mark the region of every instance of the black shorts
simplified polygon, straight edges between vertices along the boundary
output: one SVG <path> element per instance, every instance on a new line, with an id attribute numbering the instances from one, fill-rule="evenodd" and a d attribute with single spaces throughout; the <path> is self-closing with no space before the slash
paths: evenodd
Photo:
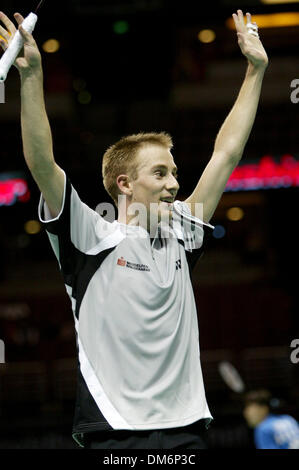
<path id="1" fill-rule="evenodd" d="M 85 434 L 84 441 L 84 447 L 90 449 L 206 449 L 205 436 L 206 431 L 205 420 L 201 420 L 183 427 L 140 431 L 122 430 L 102 431 Z"/>

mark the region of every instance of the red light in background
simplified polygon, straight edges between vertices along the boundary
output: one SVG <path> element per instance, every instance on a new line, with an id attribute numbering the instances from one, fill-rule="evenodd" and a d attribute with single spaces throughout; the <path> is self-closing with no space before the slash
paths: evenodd
<path id="1" fill-rule="evenodd" d="M 22 202 L 27 202 L 30 198 L 30 192 L 27 183 L 24 179 L 20 178 L 10 178 L 5 180 L 0 180 L 0 206 L 4 205 L 6 206 L 10 206 L 16 203 L 18 200 Z"/>
<path id="2" fill-rule="evenodd" d="M 248 190 L 273 188 L 292 187 L 299 186 L 299 162 L 292 155 L 286 154 L 281 157 L 279 164 L 275 161 L 272 155 L 264 155 L 257 164 L 244 164 L 236 167 L 229 179 L 225 189 L 225 191 L 233 191 Z"/>

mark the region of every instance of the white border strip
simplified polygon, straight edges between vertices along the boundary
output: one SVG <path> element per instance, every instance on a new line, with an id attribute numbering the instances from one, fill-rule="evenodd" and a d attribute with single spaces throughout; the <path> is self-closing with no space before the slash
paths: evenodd
<path id="1" fill-rule="evenodd" d="M 38 208 L 38 212 L 39 220 L 43 223 L 48 223 L 53 222 L 59 219 L 64 209 L 65 204 L 66 188 L 66 173 L 62 170 L 64 174 L 64 187 L 63 200 L 60 212 L 59 213 L 55 218 L 52 218 L 47 204 L 45 199 L 44 198 L 42 193 L 40 194 L 40 198 Z M 42 214 L 42 210 L 44 207 L 44 211 L 45 219 L 47 220 L 43 220 L 41 216 Z"/>

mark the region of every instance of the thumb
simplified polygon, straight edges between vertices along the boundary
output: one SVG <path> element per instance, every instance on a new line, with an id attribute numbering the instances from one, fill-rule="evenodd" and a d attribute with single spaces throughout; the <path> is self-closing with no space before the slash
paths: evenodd
<path id="1" fill-rule="evenodd" d="M 27 67 L 27 63 L 25 59 L 21 57 L 19 58 L 17 58 L 14 65 L 15 65 L 17 69 L 27 68 L 25 67 Z"/>

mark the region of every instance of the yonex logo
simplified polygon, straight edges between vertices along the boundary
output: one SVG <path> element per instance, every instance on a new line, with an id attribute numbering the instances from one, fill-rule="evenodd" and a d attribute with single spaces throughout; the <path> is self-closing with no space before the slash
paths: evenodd
<path id="1" fill-rule="evenodd" d="M 176 261 L 176 270 L 181 269 L 181 259 L 180 259 Z"/>

